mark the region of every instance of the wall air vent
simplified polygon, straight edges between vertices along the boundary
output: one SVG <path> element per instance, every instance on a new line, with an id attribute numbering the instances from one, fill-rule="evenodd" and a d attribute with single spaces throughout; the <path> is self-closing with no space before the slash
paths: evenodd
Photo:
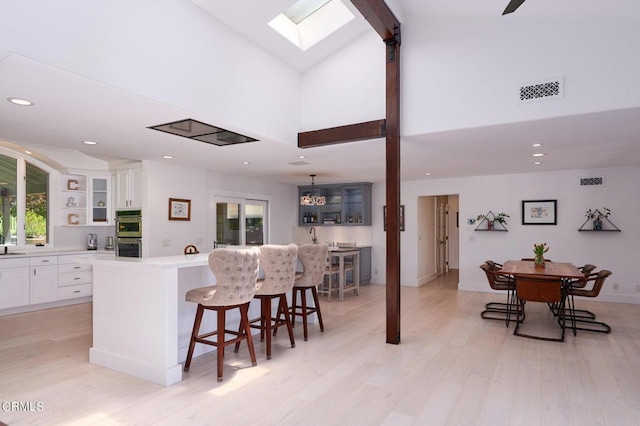
<path id="1" fill-rule="evenodd" d="M 564 78 L 562 77 L 541 81 L 533 82 L 522 84 L 519 88 L 519 101 L 522 103 L 544 100 L 555 99 L 564 97 Z"/>
<path id="2" fill-rule="evenodd" d="M 581 187 L 585 187 L 604 186 L 605 183 L 604 178 L 605 177 L 584 177 L 580 178 L 579 183 Z"/>
<path id="3" fill-rule="evenodd" d="M 287 164 L 291 165 L 296 166 L 301 166 L 310 165 L 310 163 L 303 161 L 297 161 L 295 162 L 290 162 Z"/>

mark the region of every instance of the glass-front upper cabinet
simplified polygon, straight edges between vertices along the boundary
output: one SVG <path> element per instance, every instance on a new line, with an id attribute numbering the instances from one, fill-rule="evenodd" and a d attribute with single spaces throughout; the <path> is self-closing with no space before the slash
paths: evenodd
<path id="1" fill-rule="evenodd" d="M 90 205 L 88 221 L 90 225 L 107 225 L 112 224 L 111 213 L 111 176 L 89 177 L 89 185 Z"/>
<path id="2" fill-rule="evenodd" d="M 321 185 L 299 187 L 299 226 L 314 226 L 321 225 L 325 226 L 338 225 L 352 226 L 357 225 L 366 226 L 371 225 L 371 183 L 357 183 L 353 184 Z M 322 200 L 318 205 L 308 200 Z"/>

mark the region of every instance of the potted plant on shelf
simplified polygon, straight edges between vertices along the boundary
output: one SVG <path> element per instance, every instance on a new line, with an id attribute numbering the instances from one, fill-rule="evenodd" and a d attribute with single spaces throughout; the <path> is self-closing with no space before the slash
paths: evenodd
<path id="1" fill-rule="evenodd" d="M 585 212 L 585 216 L 590 220 L 593 220 L 593 230 L 602 230 L 602 218 L 607 218 L 611 213 L 610 209 L 603 207 L 602 210 L 596 209 L 595 210 L 589 209 Z"/>
<path id="2" fill-rule="evenodd" d="M 539 244 L 534 244 L 534 251 L 535 257 L 534 261 L 535 263 L 535 267 L 544 267 L 544 254 L 549 251 L 549 248 L 546 243 L 543 243 Z"/>
<path id="3" fill-rule="evenodd" d="M 506 218 L 510 217 L 509 215 L 503 212 L 496 214 L 490 211 L 487 215 L 481 214 L 476 217 L 476 220 L 486 219 L 487 223 L 487 230 L 493 230 L 494 226 L 494 222 L 497 222 L 504 226 L 507 224 Z"/>

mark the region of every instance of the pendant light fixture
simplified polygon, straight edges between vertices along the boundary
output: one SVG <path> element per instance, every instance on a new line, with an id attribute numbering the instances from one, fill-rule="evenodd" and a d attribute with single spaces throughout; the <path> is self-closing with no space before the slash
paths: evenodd
<path id="1" fill-rule="evenodd" d="M 305 195 L 300 197 L 300 205 L 313 206 L 320 206 L 326 204 L 326 200 L 325 196 L 316 196 L 314 190 L 314 182 L 315 174 L 311 174 L 310 176 L 312 180 L 311 185 L 311 191 Z"/>

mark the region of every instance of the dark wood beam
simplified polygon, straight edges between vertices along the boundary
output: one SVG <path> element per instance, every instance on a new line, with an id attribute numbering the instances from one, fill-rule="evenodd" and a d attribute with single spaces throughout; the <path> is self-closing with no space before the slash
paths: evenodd
<path id="1" fill-rule="evenodd" d="M 395 214 L 387 213 L 386 254 L 386 343 L 400 344 L 400 320 L 401 316 L 400 301 L 400 180 L 400 45 L 399 41 L 400 29 L 399 26 L 394 30 L 399 37 L 386 40 L 386 121 L 387 125 L 386 148 L 386 203 L 388 212 L 395 212 Z"/>
<path id="2" fill-rule="evenodd" d="M 352 3 L 380 36 L 385 41 L 400 35 L 396 33 L 395 29 L 400 27 L 400 23 L 383 0 L 351 0 Z"/>
<path id="3" fill-rule="evenodd" d="M 298 147 L 303 148 L 307 148 L 355 141 L 385 137 L 386 133 L 386 125 L 384 119 L 324 129 L 298 133 Z"/>

